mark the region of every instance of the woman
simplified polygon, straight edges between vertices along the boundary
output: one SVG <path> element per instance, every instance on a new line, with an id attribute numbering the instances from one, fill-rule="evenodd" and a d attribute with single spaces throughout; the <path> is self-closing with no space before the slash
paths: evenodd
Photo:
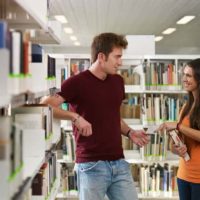
<path id="1" fill-rule="evenodd" d="M 168 131 L 175 129 L 177 129 L 183 139 L 185 144 L 183 147 L 178 147 L 172 144 L 172 151 L 180 156 L 180 160 L 179 167 L 177 175 L 178 188 L 179 192 L 180 200 L 200 200 L 200 59 L 195 59 L 190 62 L 184 67 L 183 74 L 183 84 L 185 89 L 188 93 L 188 101 L 183 107 L 180 113 L 179 120 L 178 122 L 167 122 L 160 125 L 159 130 L 165 129 Z M 186 162 L 183 158 L 187 150 L 188 154 L 189 152 L 190 160 Z"/>

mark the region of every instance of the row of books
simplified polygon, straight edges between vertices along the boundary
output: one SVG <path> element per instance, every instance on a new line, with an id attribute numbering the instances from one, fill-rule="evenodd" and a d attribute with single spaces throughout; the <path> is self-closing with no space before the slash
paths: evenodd
<path id="1" fill-rule="evenodd" d="M 61 58 L 57 58 L 56 61 L 56 70 L 55 74 L 56 80 L 56 88 L 60 88 L 62 83 L 63 83 L 63 81 L 67 79 L 69 76 L 69 64 L 68 59 Z"/>
<path id="2" fill-rule="evenodd" d="M 132 174 L 137 186 L 139 187 L 139 192 L 145 196 L 152 195 L 156 196 L 160 196 L 160 192 L 161 193 L 176 194 L 178 190 L 177 187 L 177 173 L 178 167 L 176 166 L 170 166 L 170 165 L 166 163 L 163 165 L 157 164 L 155 163 L 151 165 L 137 165 L 135 164 L 131 165 L 131 168 Z"/>
<path id="3" fill-rule="evenodd" d="M 41 45 L 31 43 L 31 36 L 29 30 L 23 32 L 19 30 L 14 30 L 10 31 L 8 28 L 8 25 L 6 21 L 0 21 L 0 56 L 3 67 L 1 69 L 0 77 L 2 81 L 3 86 L 1 88 L 4 94 L 17 94 L 28 91 L 35 92 L 45 91 L 52 87 L 55 87 L 56 83 L 51 79 L 54 78 L 55 80 L 56 72 L 56 59 L 51 57 L 45 53 Z"/>
<path id="4" fill-rule="evenodd" d="M 139 148 L 140 150 L 139 146 L 134 143 L 128 138 L 127 137 L 122 135 L 122 146 L 123 150 L 137 150 L 139 153 Z"/>
<path id="5" fill-rule="evenodd" d="M 165 133 L 160 134 L 162 133 L 154 132 L 156 133 L 148 134 L 149 139 L 149 143 L 143 147 L 140 148 L 138 145 L 134 144 L 131 140 L 124 136 L 122 136 L 122 146 L 124 150 L 133 150 L 133 152 L 138 151 L 139 155 L 139 159 L 145 161 L 162 161 L 166 160 L 168 153 L 170 150 L 170 137 Z"/>
<path id="6" fill-rule="evenodd" d="M 140 153 L 141 157 L 143 160 L 152 161 L 161 161 L 166 160 L 167 153 L 170 149 L 169 145 L 170 141 L 169 135 L 165 133 L 167 132 L 162 133 L 156 132 L 154 133 L 149 135 L 150 142 L 146 145 L 144 147 L 140 148 Z"/>
<path id="7" fill-rule="evenodd" d="M 27 31 L 29 30 L 23 32 L 19 30 L 14 30 L 10 31 L 8 28 L 8 25 L 6 21 L 0 21 L 0 49 L 8 49 L 8 50 L 10 54 L 9 70 L 9 74 L 12 75 L 16 76 L 25 75 L 29 74 L 29 66 L 31 62 L 34 63 L 42 62 L 43 56 L 42 57 L 43 52 L 42 48 L 40 45 L 36 44 L 32 44 L 31 39 L 30 31 Z"/>
<path id="8" fill-rule="evenodd" d="M 28 130 L 32 131 L 37 130 L 44 130 L 44 134 L 43 137 L 46 142 L 46 149 L 50 148 L 52 135 L 53 133 L 53 113 L 52 108 L 46 105 L 42 104 L 35 104 L 33 105 L 27 105 L 15 108 L 12 109 L 12 115 L 14 118 L 15 123 L 19 124 L 22 128 L 24 130 Z"/>
<path id="9" fill-rule="evenodd" d="M 60 182 L 60 168 L 58 164 L 56 162 L 56 154 L 55 152 L 51 152 L 50 154 L 49 152 L 46 160 L 41 166 L 36 174 L 33 178 L 31 184 L 29 188 L 23 192 L 24 193 L 17 198 L 21 200 L 30 200 L 49 199 L 55 199 L 57 193 L 59 188 Z"/>
<path id="10" fill-rule="evenodd" d="M 56 179 L 57 177 L 57 164 L 56 154 L 55 152 L 51 152 L 49 153 L 48 154 L 48 158 L 47 156 L 46 161 L 42 166 L 34 178 L 32 182 L 32 186 L 31 187 L 33 196 L 43 196 L 45 200 L 49 195 L 50 194 L 53 187 Z"/>
<path id="11" fill-rule="evenodd" d="M 65 193 L 70 192 L 68 193 L 75 191 L 77 191 L 77 176 L 74 170 L 73 171 L 73 166 L 70 166 L 64 163 L 62 163 L 60 170 L 61 177 L 60 182 L 60 192 Z"/>
<path id="12" fill-rule="evenodd" d="M 23 179 L 22 174 L 23 169 L 24 165 L 23 150 L 23 134 L 21 129 L 16 124 L 12 123 L 12 121 L 11 117 L 0 117 L 0 166 L 0 170 L 3 175 L 0 180 L 0 186 L 1 184 L 0 191 L 2 200 L 3 199 L 11 198 L 17 191 Z"/>
<path id="13" fill-rule="evenodd" d="M 76 148 L 75 141 L 74 137 L 73 132 L 69 131 L 64 131 L 64 130 L 60 133 L 62 134 L 61 137 L 61 147 L 63 151 L 63 159 L 70 162 L 74 162 L 75 160 L 75 150 Z"/>
<path id="14" fill-rule="evenodd" d="M 184 98 L 180 98 L 174 95 L 175 96 L 171 95 L 160 94 L 159 96 L 154 94 L 149 94 L 151 95 L 144 95 L 142 108 L 143 112 L 143 121 L 148 124 L 159 124 L 163 122 L 164 121 L 176 121 L 178 118 L 179 113 L 180 109 L 184 103 L 185 101 L 185 99 Z"/>
<path id="15" fill-rule="evenodd" d="M 132 72 L 132 69 L 131 71 L 129 70 L 120 70 L 119 73 L 123 78 L 124 80 L 124 84 L 127 85 L 139 85 L 141 84 L 140 75 L 136 72 Z"/>
<path id="16" fill-rule="evenodd" d="M 124 79 L 125 86 L 126 85 L 141 85 L 144 89 L 149 90 L 159 90 L 164 91 L 165 89 L 176 90 L 180 90 L 183 88 L 182 85 L 182 71 L 187 62 L 183 61 L 178 61 L 178 64 L 175 64 L 175 60 L 155 60 L 157 61 L 151 60 L 149 61 L 145 60 L 142 65 L 134 66 L 130 65 L 125 68 L 122 65 L 122 67 L 118 72 Z M 143 73 L 138 73 L 137 68 L 140 68 L 138 67 L 142 68 Z"/>
<path id="17" fill-rule="evenodd" d="M 133 105 L 125 104 L 123 103 L 120 108 L 121 117 L 124 118 L 129 118 L 140 119 L 141 115 L 140 112 L 141 114 L 140 110 L 141 112 L 141 106 L 139 105 Z"/>
<path id="18" fill-rule="evenodd" d="M 27 167 L 30 158 L 45 158 L 45 151 L 50 149 L 52 145 L 56 139 L 53 133 L 53 128 L 52 113 L 52 109 L 48 106 L 40 104 L 38 105 L 32 105 L 15 108 L 11 109 L 11 116 L 0 116 L 0 171 L 5 175 L 0 181 L 1 186 L 0 191 L 3 199 L 9 199 L 18 192 L 18 190 L 26 177 Z"/>
<path id="19" fill-rule="evenodd" d="M 153 90 L 159 90 L 163 88 L 162 86 L 172 85 L 177 86 L 177 89 L 181 89 L 182 88 L 181 79 L 182 66 L 178 66 L 173 63 L 167 62 L 152 62 L 148 63 L 144 63 L 143 65 L 144 69 L 145 83 L 146 89 Z"/>

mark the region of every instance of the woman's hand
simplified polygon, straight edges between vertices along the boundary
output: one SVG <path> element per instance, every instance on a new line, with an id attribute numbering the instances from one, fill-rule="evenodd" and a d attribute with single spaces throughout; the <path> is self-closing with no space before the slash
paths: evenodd
<path id="1" fill-rule="evenodd" d="M 181 147 L 176 145 L 173 143 L 172 146 L 172 152 L 178 155 L 179 155 L 179 156 L 184 158 L 185 155 L 187 151 L 187 149 L 186 145 L 182 146 Z"/>
<path id="2" fill-rule="evenodd" d="M 161 124 L 157 130 L 157 131 L 161 131 L 165 130 L 169 131 L 175 129 L 176 129 L 177 126 L 177 122 L 165 122 Z"/>

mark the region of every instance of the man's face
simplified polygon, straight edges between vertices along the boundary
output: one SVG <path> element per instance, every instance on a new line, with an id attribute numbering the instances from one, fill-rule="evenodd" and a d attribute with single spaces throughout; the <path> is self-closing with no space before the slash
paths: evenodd
<path id="1" fill-rule="evenodd" d="M 107 60 L 105 56 L 104 63 L 104 69 L 105 73 L 110 74 L 116 74 L 119 67 L 120 66 L 122 65 L 122 58 L 121 60 L 122 54 L 122 48 L 113 48 L 113 51 L 110 53 L 109 54 L 107 58 Z"/>

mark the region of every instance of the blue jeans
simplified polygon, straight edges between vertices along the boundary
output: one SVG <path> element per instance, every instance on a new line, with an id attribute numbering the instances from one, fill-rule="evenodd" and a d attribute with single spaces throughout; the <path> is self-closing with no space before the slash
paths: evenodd
<path id="1" fill-rule="evenodd" d="M 75 170 L 77 174 L 77 181 L 79 193 L 79 200 L 104 200 L 105 194 L 111 200 L 136 200 L 138 199 L 133 180 L 130 170 L 129 165 L 124 159 L 113 161 L 101 161 L 93 162 L 79 163 L 75 165 Z"/>
<path id="2" fill-rule="evenodd" d="M 200 183 L 193 183 L 177 178 L 178 189 L 179 191 L 179 196 L 180 200 L 200 200 Z"/>

